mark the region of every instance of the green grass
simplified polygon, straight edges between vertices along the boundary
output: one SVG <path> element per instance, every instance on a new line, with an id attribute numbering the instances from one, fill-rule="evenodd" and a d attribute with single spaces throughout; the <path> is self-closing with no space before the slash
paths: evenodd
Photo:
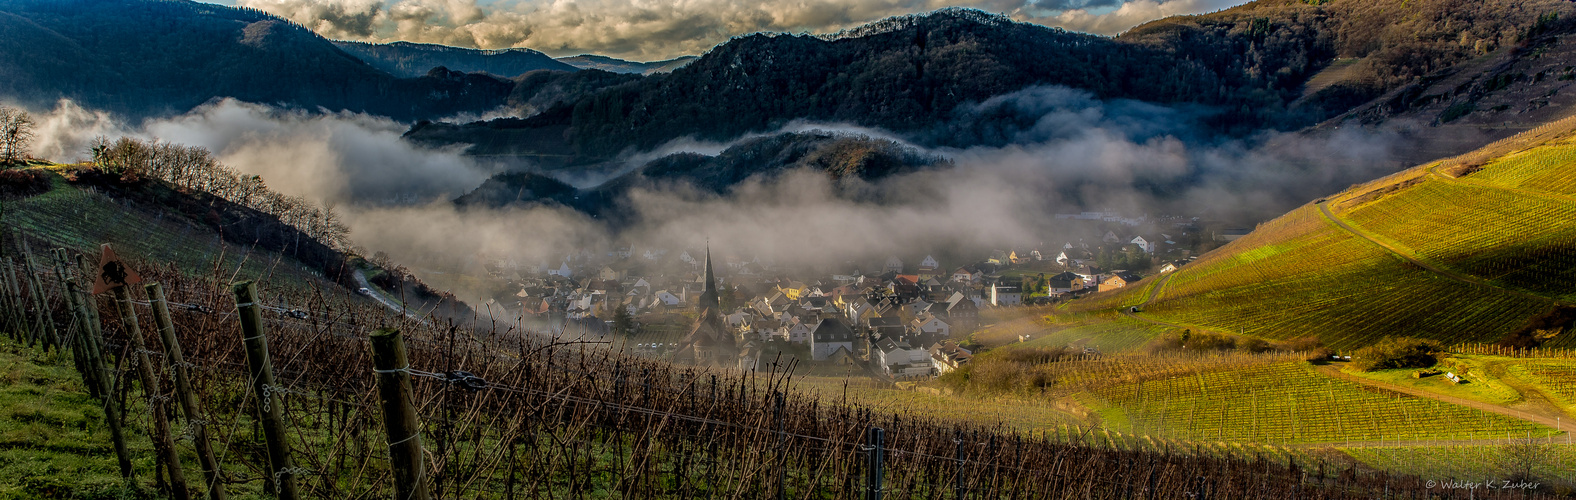
<path id="1" fill-rule="evenodd" d="M 1331 443 L 1355 441 L 1457 439 L 1489 439 L 1511 433 L 1543 437 L 1554 434 L 1553 429 L 1501 415 L 1402 394 L 1384 392 L 1318 374 L 1305 362 L 1257 366 L 1125 385 L 1100 391 L 1090 400 L 1111 428 L 1125 432 L 1161 435 L 1180 439 L 1280 443 Z"/>
<path id="2" fill-rule="evenodd" d="M 1444 360 L 1435 366 L 1440 374 L 1421 378 L 1412 378 L 1413 369 L 1395 369 L 1366 372 L 1355 370 L 1344 370 L 1351 375 L 1410 388 L 1497 405 L 1506 405 L 1519 402 L 1524 398 L 1517 390 L 1489 375 L 1484 360 L 1476 356 L 1455 356 Z M 1468 380 L 1466 384 L 1454 384 L 1443 376 L 1447 372 L 1452 372 Z"/>
<path id="3" fill-rule="evenodd" d="M 123 486 L 102 410 L 84 391 L 68 358 L 41 357 L 31 350 L 17 346 L 8 339 L 0 342 L 0 499 L 69 498 L 142 498 L 151 496 L 144 486 Z M 154 466 L 151 441 L 141 433 L 129 432 L 126 439 L 134 457 L 134 465 L 144 479 Z"/>

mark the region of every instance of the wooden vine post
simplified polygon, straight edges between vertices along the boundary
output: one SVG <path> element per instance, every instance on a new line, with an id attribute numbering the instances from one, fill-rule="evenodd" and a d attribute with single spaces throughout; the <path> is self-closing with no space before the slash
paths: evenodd
<path id="1" fill-rule="evenodd" d="M 399 329 L 379 328 L 370 338 L 379 397 L 383 412 L 396 498 L 403 499 L 428 500 L 430 495 L 426 481 L 418 416 L 413 401 L 407 352 Z"/>
<path id="2" fill-rule="evenodd" d="M 122 416 L 119 405 L 114 403 L 113 390 L 115 385 L 109 372 L 105 367 L 102 351 L 102 343 L 98 337 L 100 333 L 99 326 L 94 316 L 89 312 L 91 308 L 86 304 L 93 299 L 75 283 L 67 281 L 67 291 L 83 300 L 77 301 L 77 315 L 80 321 L 87 322 L 80 335 L 88 359 L 83 363 L 95 372 L 94 383 L 99 385 L 97 392 L 110 432 L 119 467 L 123 478 L 129 480 L 134 478 L 134 471 L 125 442 Z"/>
<path id="3" fill-rule="evenodd" d="M 207 485 L 208 498 L 212 500 L 225 500 L 226 496 L 220 469 L 206 432 L 209 422 L 203 417 L 190 384 L 190 378 L 181 347 L 176 337 L 173 323 L 161 285 L 157 282 L 145 285 L 168 365 L 172 369 L 181 411 L 186 419 L 192 441 L 197 451 Z"/>
<path id="4" fill-rule="evenodd" d="M 256 303 L 255 284 L 251 281 L 243 281 L 232 286 L 242 330 L 242 339 L 245 346 L 253 392 L 257 395 L 257 406 L 264 435 L 269 463 L 270 480 L 265 480 L 265 489 L 272 490 L 280 498 L 288 500 L 299 500 L 295 469 L 291 466 L 281 409 L 282 401 L 277 401 L 281 387 L 276 385 L 259 307 Z"/>
<path id="5" fill-rule="evenodd" d="M 132 355 L 140 376 L 154 428 L 154 444 L 160 460 L 169 476 L 172 498 L 185 500 L 190 498 L 178 453 L 170 432 L 165 403 L 168 398 L 162 395 L 159 386 L 159 376 L 155 371 L 147 351 L 127 285 L 123 284 L 112 288 L 116 305 L 133 350 Z"/>

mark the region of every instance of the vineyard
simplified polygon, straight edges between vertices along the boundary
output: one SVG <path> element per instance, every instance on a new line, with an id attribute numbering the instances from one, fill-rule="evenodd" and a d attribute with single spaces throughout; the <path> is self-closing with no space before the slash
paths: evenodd
<path id="1" fill-rule="evenodd" d="M 1555 429 L 1484 411 L 1375 389 L 1319 375 L 1304 363 L 1294 362 L 1254 366 L 1130 384 L 1094 391 L 1093 395 L 1103 404 L 1102 416 L 1109 428 L 1138 434 L 1158 434 L 1182 439 L 1277 443 L 1333 443 L 1484 439 L 1503 438 L 1507 433 L 1543 438 L 1558 434 Z"/>
<path id="2" fill-rule="evenodd" d="M 125 285 L 111 297 L 76 292 L 95 277 L 63 250 L 50 257 L 14 254 L 5 270 L 2 323 L 12 343 L 26 344 L 30 364 L 76 367 L 110 429 L 127 483 L 147 489 L 149 477 L 164 496 L 184 497 L 216 488 L 246 496 L 268 493 L 287 498 L 385 498 L 394 494 L 422 498 L 763 497 L 826 498 L 1061 498 L 1074 495 L 1096 498 L 1368 498 L 1380 492 L 1422 488 L 1417 480 L 1304 463 L 1286 464 L 1201 454 L 1149 452 L 1128 447 L 1069 445 L 1066 438 L 941 419 L 900 408 L 875 409 L 856 401 L 838 405 L 791 389 L 793 365 L 777 364 L 767 374 L 687 367 L 622 355 L 593 341 L 552 339 L 486 320 L 467 325 L 394 315 L 331 287 L 304 289 L 229 284 L 230 271 L 189 278 L 173 266 L 131 265 L 160 288 Z M 132 453 L 149 448 L 160 466 Z M 56 485 L 51 495 L 69 496 L 71 485 Z"/>
<path id="3" fill-rule="evenodd" d="M 1569 473 L 1576 469 L 1576 446 L 1561 440 L 1542 440 L 1502 436 L 1497 444 L 1487 445 L 1417 447 L 1373 447 L 1343 448 L 1343 452 L 1371 467 L 1400 471 L 1427 479 L 1444 480 L 1467 478 L 1480 482 L 1487 480 L 1505 480 L 1524 471 L 1550 485 L 1567 490 L 1576 488 L 1576 478 Z"/>
<path id="4" fill-rule="evenodd" d="M 1350 210 L 1342 216 L 1347 222 L 1417 258 L 1484 279 L 1499 286 L 1524 290 L 1538 295 L 1565 300 L 1576 298 L 1576 202 L 1525 195 L 1512 191 L 1430 179 L 1400 192 Z"/>
<path id="5" fill-rule="evenodd" d="M 1508 369 L 1511 373 L 1536 384 L 1543 392 L 1568 409 L 1576 408 L 1576 362 L 1549 360 L 1537 360 L 1511 365 Z"/>
<path id="6" fill-rule="evenodd" d="M 1093 347 L 1104 353 L 1113 354 L 1136 350 L 1148 342 L 1175 329 L 1114 314 L 1107 313 L 1096 317 L 1072 319 L 1064 323 L 1054 324 L 1036 332 L 1025 332 L 1032 336 L 1023 344 L 1010 344 L 1004 347 L 1009 349 L 1020 346 L 1037 347 L 1055 347 L 1069 345 L 1080 347 Z"/>
<path id="7" fill-rule="evenodd" d="M 1570 167 L 1576 163 L 1576 142 L 1569 139 L 1508 155 L 1488 163 L 1480 170 L 1463 177 L 1510 188 L 1544 191 L 1568 195 L 1576 195 L 1576 170 Z"/>
<path id="8" fill-rule="evenodd" d="M 1340 230 L 1322 217 L 1316 207 L 1306 206 L 1260 227 L 1253 233 L 1173 273 L 1157 300 L 1142 313 L 1155 319 L 1271 339 L 1289 339 L 1312 334 L 1334 349 L 1349 349 L 1367 345 L 1384 336 L 1401 334 L 1434 339 L 1449 344 L 1496 340 L 1530 317 L 1544 312 L 1550 307 L 1497 289 L 1464 284 L 1412 266 L 1365 241 Z"/>

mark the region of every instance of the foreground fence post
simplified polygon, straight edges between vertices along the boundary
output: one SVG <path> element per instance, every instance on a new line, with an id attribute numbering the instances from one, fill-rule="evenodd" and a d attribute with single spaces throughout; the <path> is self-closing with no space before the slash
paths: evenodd
<path id="1" fill-rule="evenodd" d="M 134 478 L 134 471 L 125 442 L 120 408 L 114 401 L 113 392 L 115 385 L 111 376 L 105 366 L 102 353 L 102 344 L 95 339 L 99 334 L 97 322 L 89 312 L 90 308 L 86 303 L 93 299 L 82 291 L 76 283 L 66 282 L 67 292 L 75 295 L 79 298 L 77 316 L 88 322 L 81 333 L 84 350 L 89 359 L 85 363 L 95 374 L 93 383 L 99 384 L 99 398 L 111 435 L 122 477 L 128 480 Z"/>
<path id="2" fill-rule="evenodd" d="M 112 289 L 122 322 L 131 343 L 133 358 L 136 362 L 154 427 L 154 444 L 160 460 L 168 473 L 173 497 L 180 500 L 186 500 L 190 498 L 180 460 L 169 430 L 169 424 L 164 403 L 168 398 L 160 394 L 158 375 L 155 371 L 148 354 L 142 334 L 127 285 L 120 285 Z"/>
<path id="3" fill-rule="evenodd" d="M 867 491 L 865 496 L 866 500 L 881 500 L 882 496 L 884 473 L 883 469 L 884 455 L 884 429 L 877 427 L 869 428 L 868 443 Z"/>
<path id="4" fill-rule="evenodd" d="M 182 413 L 186 419 L 190 435 L 197 452 L 207 484 L 206 490 L 211 500 L 225 500 L 226 496 L 219 466 L 206 433 L 208 421 L 203 418 L 191 387 L 188 370 L 181 347 L 176 337 L 173 323 L 161 285 L 157 282 L 145 285 L 167 363 L 173 372 L 177 395 Z"/>
<path id="5" fill-rule="evenodd" d="M 290 461 L 281 411 L 281 402 L 274 401 L 279 394 L 272 370 L 267 341 L 262 325 L 260 309 L 256 302 L 255 284 L 251 281 L 243 281 L 232 286 L 240 321 L 253 390 L 256 395 L 261 424 L 266 442 L 266 448 L 270 466 L 270 477 L 265 480 L 265 489 L 272 487 L 279 498 L 293 500 L 300 499 L 293 467 Z"/>
<path id="6" fill-rule="evenodd" d="M 425 476 L 418 416 L 413 404 L 408 358 L 400 330 L 380 327 L 370 338 L 379 397 L 383 412 L 396 498 L 405 499 L 426 500 L 430 498 Z"/>

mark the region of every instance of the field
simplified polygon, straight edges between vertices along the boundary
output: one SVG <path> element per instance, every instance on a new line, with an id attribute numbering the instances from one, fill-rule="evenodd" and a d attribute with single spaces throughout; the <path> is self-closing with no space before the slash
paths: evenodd
<path id="1" fill-rule="evenodd" d="M 1140 313 L 1159 320 L 1272 339 L 1288 339 L 1314 334 L 1335 350 L 1364 346 L 1384 336 L 1400 334 L 1434 339 L 1448 344 L 1496 340 L 1531 316 L 1544 312 L 1549 307 L 1500 290 L 1464 284 L 1413 266 L 1334 226 L 1313 206 L 1304 206 L 1172 274 L 1157 300 Z"/>
<path id="2" fill-rule="evenodd" d="M 1318 375 L 1308 364 L 1297 362 L 1257 366 L 1125 385 L 1096 391 L 1091 398 L 1099 403 L 1108 427 L 1125 432 L 1162 435 L 1181 439 L 1279 443 L 1325 443 L 1476 439 L 1491 439 L 1511 433 L 1543 438 L 1554 434 L 1554 429 L 1491 413 L 1383 391 Z"/>
<path id="3" fill-rule="evenodd" d="M 1496 285 L 1562 300 L 1576 299 L 1576 201 L 1537 197 L 1508 190 L 1431 178 L 1426 181 L 1340 214 L 1348 223 L 1420 260 L 1485 279 Z M 1463 221 L 1470 221 L 1470 228 L 1463 227 Z"/>
<path id="4" fill-rule="evenodd" d="M 1511 188 L 1543 191 L 1568 195 L 1576 194 L 1576 168 L 1571 167 L 1576 164 L 1576 140 L 1567 139 L 1561 141 L 1505 156 L 1485 164 L 1482 169 L 1463 178 Z"/>
<path id="5" fill-rule="evenodd" d="M 1501 437 L 1502 444 L 1485 445 L 1421 447 L 1365 447 L 1341 448 L 1343 452 L 1369 466 L 1419 476 L 1426 480 L 1444 481 L 1505 481 L 1520 473 L 1530 473 L 1534 481 L 1569 491 L 1576 486 L 1576 479 L 1570 472 L 1576 469 L 1576 447 L 1562 437 L 1552 440 L 1506 439 Z M 1482 497 L 1486 497 L 1493 492 L 1485 492 Z"/>
<path id="6" fill-rule="evenodd" d="M 1116 314 L 1106 313 L 1080 318 L 1071 318 L 1053 323 L 1043 331 L 1035 334 L 1026 342 L 1019 344 L 1007 344 L 1005 349 L 1021 346 L 1050 347 L 1070 346 L 1081 347 L 1093 347 L 1106 354 L 1114 354 L 1138 350 L 1148 342 L 1177 329 L 1142 321 Z"/>

